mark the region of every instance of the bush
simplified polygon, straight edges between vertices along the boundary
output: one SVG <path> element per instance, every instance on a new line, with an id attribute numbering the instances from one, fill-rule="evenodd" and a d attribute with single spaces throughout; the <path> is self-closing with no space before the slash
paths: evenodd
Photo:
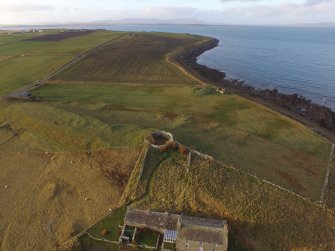
<path id="1" fill-rule="evenodd" d="M 163 152 L 167 152 L 169 149 L 167 145 L 163 145 L 159 147 L 159 151 L 163 153 Z"/>
<path id="2" fill-rule="evenodd" d="M 181 144 L 179 144 L 178 149 L 181 154 L 185 155 L 190 153 L 190 149 L 185 146 Z"/>
<path id="3" fill-rule="evenodd" d="M 109 233 L 110 232 L 106 229 L 103 229 L 101 232 L 102 237 L 103 236 L 107 236 Z"/>
<path id="4" fill-rule="evenodd" d="M 178 145 L 177 144 L 175 141 L 168 141 L 166 145 L 169 150 L 177 150 L 178 149 Z"/>

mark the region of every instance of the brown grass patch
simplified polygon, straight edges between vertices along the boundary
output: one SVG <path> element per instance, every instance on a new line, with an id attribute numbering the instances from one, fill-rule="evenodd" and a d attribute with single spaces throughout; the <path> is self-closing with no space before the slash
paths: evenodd
<path id="1" fill-rule="evenodd" d="M 47 42 L 54 41 L 59 41 L 71 38 L 86 35 L 94 32 L 96 31 L 87 30 L 83 31 L 77 30 L 79 31 L 68 31 L 62 32 L 55 34 L 49 34 L 26 39 L 26 41 L 49 41 Z"/>
<path id="2" fill-rule="evenodd" d="M 307 190 L 299 183 L 299 180 L 295 177 L 291 175 L 284 171 L 280 170 L 276 170 L 276 171 L 279 175 L 282 178 L 288 182 L 292 188 L 294 188 L 295 191 L 298 191 L 303 192 Z"/>
<path id="3" fill-rule="evenodd" d="M 179 153 L 185 155 L 189 154 L 190 153 L 190 149 L 187 147 L 181 144 L 179 144 L 178 147 Z"/>
<path id="4" fill-rule="evenodd" d="M 138 149 L 126 149 L 124 150 L 113 150 L 100 152 L 86 153 L 44 153 L 10 152 L 0 151 L 0 184 L 6 184 L 8 188 L 0 187 L 0 203 L 1 207 L 0 222 L 0 250 L 53 250 L 73 236 L 90 226 L 109 212 L 109 208 L 115 207 L 122 194 L 130 173 L 137 158 Z"/>

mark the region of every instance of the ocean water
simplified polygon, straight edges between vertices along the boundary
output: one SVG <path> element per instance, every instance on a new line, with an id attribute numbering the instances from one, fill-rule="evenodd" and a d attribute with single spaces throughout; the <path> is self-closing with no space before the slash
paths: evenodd
<path id="1" fill-rule="evenodd" d="M 112 25 L 108 26 L 87 26 L 81 28 L 102 28 L 110 30 L 135 31 L 156 31 L 197 34 L 214 37 L 220 40 L 220 46 L 206 52 L 198 58 L 198 63 L 226 72 L 228 77 L 244 80 L 248 84 L 260 89 L 271 89 L 275 88 L 284 93 L 295 93 L 300 94 L 316 103 L 325 105 L 335 110 L 335 27 L 279 27 L 245 26 L 223 26 L 187 25 Z"/>
<path id="2" fill-rule="evenodd" d="M 335 110 L 335 27 L 282 27 L 236 26 L 158 25 L 119 25 L 107 27 L 108 29 L 146 31 L 159 31 L 189 33 L 209 36 L 214 37 L 220 40 L 220 46 L 214 49 L 206 52 L 198 58 L 198 63 L 226 72 L 228 77 L 244 80 L 248 84 L 257 88 L 264 89 L 271 89 L 275 88 L 284 93 L 297 93 L 302 95 L 316 103 L 323 104 Z"/>

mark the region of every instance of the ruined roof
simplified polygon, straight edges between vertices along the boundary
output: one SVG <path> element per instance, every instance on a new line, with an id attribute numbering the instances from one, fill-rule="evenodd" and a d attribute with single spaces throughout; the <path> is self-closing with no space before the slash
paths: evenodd
<path id="1" fill-rule="evenodd" d="M 223 250 L 227 250 L 226 246 L 218 244 L 218 245 L 210 243 L 201 243 L 193 241 L 182 241 L 178 243 L 177 250 L 184 251 L 209 251 L 218 250 L 216 251 Z"/>
<path id="2" fill-rule="evenodd" d="M 135 209 L 128 208 L 128 209 L 125 216 L 125 220 L 126 224 L 133 224 L 144 225 L 150 228 L 150 227 L 160 229 L 164 229 L 175 230 L 177 229 L 178 219 L 181 217 L 178 215 L 166 213 L 155 212 L 147 210 L 143 210 Z"/>
<path id="3" fill-rule="evenodd" d="M 182 227 L 179 233 L 179 238 L 186 240 L 199 242 L 200 243 L 210 243 L 214 244 L 223 245 L 225 241 L 224 239 L 224 235 L 223 231 L 218 230 L 214 230 L 200 227 L 195 227 L 192 226 L 188 227 Z"/>
<path id="4" fill-rule="evenodd" d="M 172 239 L 176 240 L 177 245 L 180 250 L 196 250 L 211 251 L 214 249 L 219 248 L 216 250 L 227 250 L 227 238 L 228 230 L 226 221 L 197 217 L 166 213 L 155 212 L 148 210 L 141 210 L 128 208 L 125 217 L 125 224 L 129 225 L 146 227 L 152 230 L 158 231 L 165 235 L 166 233 L 165 239 Z M 177 225 L 179 221 L 181 224 Z"/>
<path id="5" fill-rule="evenodd" d="M 226 221 L 206 218 L 197 217 L 189 216 L 182 215 L 181 219 L 182 225 L 189 225 L 206 227 L 211 228 L 223 228 L 226 223 Z"/>

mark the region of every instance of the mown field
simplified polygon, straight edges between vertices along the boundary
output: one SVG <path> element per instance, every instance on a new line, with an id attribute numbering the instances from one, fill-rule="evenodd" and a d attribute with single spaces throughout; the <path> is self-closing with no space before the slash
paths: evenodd
<path id="1" fill-rule="evenodd" d="M 108 32 L 100 31 L 77 37 L 75 37 L 58 41 L 29 41 L 27 39 L 45 35 L 45 34 L 32 33 L 10 34 L 0 34 L 0 96 L 7 94 L 35 81 L 53 72 L 61 66 L 85 51 L 101 43 L 121 36 L 121 34 L 117 32 Z M 47 31 L 46 34 L 53 34 L 60 31 L 54 30 L 52 31 Z"/>
<path id="2" fill-rule="evenodd" d="M 102 46 L 95 50 L 90 52 L 86 57 L 77 64 L 55 76 L 54 79 L 65 81 L 84 82 L 132 83 L 161 84 L 192 84 L 198 82 L 183 73 L 182 71 L 166 60 L 167 54 L 179 48 L 201 40 L 201 37 L 182 35 L 178 35 L 172 36 L 167 34 L 133 33 L 119 41 L 113 41 Z"/>

